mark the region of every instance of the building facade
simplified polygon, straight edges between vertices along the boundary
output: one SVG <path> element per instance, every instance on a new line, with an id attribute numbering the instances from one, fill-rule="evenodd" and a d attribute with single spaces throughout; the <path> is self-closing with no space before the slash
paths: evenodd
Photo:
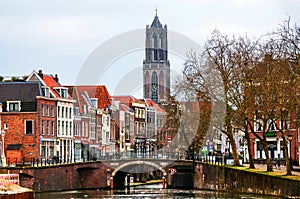
<path id="1" fill-rule="evenodd" d="M 5 82 L 0 84 L 0 100 L 1 104 L 0 113 L 0 126 L 1 134 L 3 137 L 4 144 L 5 154 L 8 164 L 15 164 L 40 160 L 43 158 L 52 158 L 55 154 L 56 144 L 55 146 L 56 136 L 56 100 L 45 95 L 44 89 L 40 83 L 36 82 Z M 2 166 L 6 163 L 2 162 Z"/>
<path id="2" fill-rule="evenodd" d="M 43 91 L 43 95 L 52 99 L 56 101 L 56 107 L 53 109 L 56 109 L 56 122 L 57 120 L 56 128 L 55 137 L 56 135 L 54 151 L 54 156 L 58 157 L 61 162 L 74 162 L 74 146 L 73 123 L 74 119 L 73 112 L 73 102 L 74 102 L 68 93 L 68 88 L 63 86 L 59 83 L 57 75 L 53 76 L 44 74 L 42 70 L 37 71 L 39 72 L 34 71 L 30 74 L 26 80 L 28 82 L 37 82 L 42 85 Z M 45 140 L 40 140 L 46 143 L 50 140 L 46 137 Z M 41 123 L 46 126 L 48 123 L 46 120 L 46 124 Z"/>

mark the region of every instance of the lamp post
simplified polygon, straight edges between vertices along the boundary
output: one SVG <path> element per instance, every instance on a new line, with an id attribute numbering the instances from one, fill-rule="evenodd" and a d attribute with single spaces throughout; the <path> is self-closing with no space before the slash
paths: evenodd
<path id="1" fill-rule="evenodd" d="M 2 167 L 6 167 L 6 159 L 4 151 L 4 142 L 5 132 L 3 129 L 0 133 L 1 134 L 2 142 L 2 150 L 1 157 Z"/>

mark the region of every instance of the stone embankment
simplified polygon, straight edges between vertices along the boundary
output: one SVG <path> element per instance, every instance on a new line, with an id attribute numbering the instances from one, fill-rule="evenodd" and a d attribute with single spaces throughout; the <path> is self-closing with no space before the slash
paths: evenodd
<path id="1" fill-rule="evenodd" d="M 275 168 L 273 172 L 266 172 L 266 165 L 256 165 L 256 169 L 251 169 L 246 165 L 240 167 L 226 166 L 210 164 L 197 164 L 195 170 L 194 183 L 194 187 L 200 189 L 206 189 L 237 192 L 258 194 L 261 195 L 268 195 L 288 197 L 300 197 L 300 173 L 293 171 L 293 176 L 286 176 L 285 167 Z"/>

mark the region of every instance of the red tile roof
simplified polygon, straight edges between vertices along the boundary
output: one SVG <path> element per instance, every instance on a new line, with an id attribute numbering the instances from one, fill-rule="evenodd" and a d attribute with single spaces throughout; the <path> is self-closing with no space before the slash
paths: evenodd
<path id="1" fill-rule="evenodd" d="M 43 75 L 43 80 L 47 86 L 52 87 L 60 87 L 61 85 L 57 82 L 55 81 L 52 75 Z"/>
<path id="2" fill-rule="evenodd" d="M 85 99 L 82 98 L 82 94 L 84 94 L 84 93 L 88 95 L 88 97 L 93 98 L 97 98 L 98 100 L 98 108 L 107 108 L 110 104 L 111 106 L 111 97 L 107 89 L 104 85 L 102 85 L 96 86 L 92 85 L 90 86 L 69 86 L 68 85 L 69 89 L 73 89 L 73 91 L 70 91 L 73 97 L 79 101 L 80 103 L 84 103 L 81 101 Z"/>
<path id="3" fill-rule="evenodd" d="M 115 100 L 113 101 L 120 101 L 121 104 L 124 104 L 130 108 L 132 108 L 132 102 L 139 102 L 140 100 L 134 97 L 129 95 L 130 96 L 115 96 L 111 97 Z"/>
<path id="4" fill-rule="evenodd" d="M 152 100 L 147 98 L 148 99 L 143 99 L 143 101 L 145 101 L 147 105 L 148 106 L 153 107 L 156 109 L 156 113 L 157 112 L 165 113 L 166 111 L 163 109 L 157 104 Z"/>
<path id="5" fill-rule="evenodd" d="M 120 110 L 127 112 L 130 111 L 130 108 L 124 104 L 120 104 Z"/>
<path id="6" fill-rule="evenodd" d="M 53 92 L 56 98 L 60 98 L 60 95 L 52 88 L 55 87 L 60 87 L 61 85 L 57 82 L 55 80 L 52 75 L 45 75 L 44 73 L 43 78 L 43 80 L 47 86 L 49 86 L 52 92 L 52 94 Z"/>

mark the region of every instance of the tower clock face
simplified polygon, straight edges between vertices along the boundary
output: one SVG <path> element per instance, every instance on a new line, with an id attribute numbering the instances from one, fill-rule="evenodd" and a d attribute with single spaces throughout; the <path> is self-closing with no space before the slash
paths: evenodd
<path id="1" fill-rule="evenodd" d="M 152 85 L 152 90 L 155 91 L 157 90 L 157 85 L 155 84 Z"/>

